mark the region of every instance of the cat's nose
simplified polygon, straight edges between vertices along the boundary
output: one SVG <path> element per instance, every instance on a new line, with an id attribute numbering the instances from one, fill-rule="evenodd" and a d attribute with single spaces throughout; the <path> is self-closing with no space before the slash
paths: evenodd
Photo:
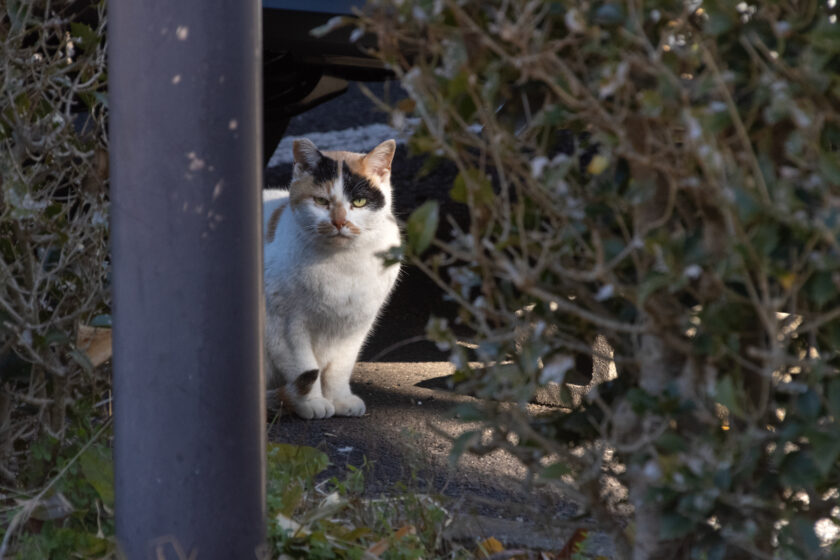
<path id="1" fill-rule="evenodd" d="M 345 209 L 339 206 L 332 211 L 330 215 L 331 222 L 337 230 L 341 230 L 341 229 L 346 223 L 346 213 Z"/>

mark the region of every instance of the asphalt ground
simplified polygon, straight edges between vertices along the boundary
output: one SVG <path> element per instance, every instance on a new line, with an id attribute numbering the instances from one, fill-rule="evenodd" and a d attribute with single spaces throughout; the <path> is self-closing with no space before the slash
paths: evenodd
<path id="1" fill-rule="evenodd" d="M 458 419 L 452 411 L 458 404 L 477 400 L 449 390 L 446 377 L 453 370 L 444 353 L 422 338 L 429 315 L 452 316 L 455 310 L 436 285 L 417 270 L 405 267 L 400 280 L 357 364 L 352 381 L 353 391 L 365 400 L 368 412 L 362 417 L 302 420 L 282 411 L 270 411 L 269 440 L 311 446 L 328 453 L 332 465 L 322 476 L 343 476 L 348 465 L 367 469 L 366 490 L 370 495 L 391 494 L 399 483 L 421 492 L 447 496 L 456 522 L 451 526 L 454 536 L 467 539 L 495 536 L 507 545 L 559 550 L 579 522 L 566 523 L 577 511 L 577 507 L 551 487 L 528 488 L 526 469 L 515 459 L 499 451 L 482 457 L 465 455 L 456 463 L 450 458 L 451 440 L 474 426 Z M 415 207 L 430 199 L 440 200 L 442 215 L 451 215 L 459 221 L 466 219 L 465 209 L 446 197 L 455 175 L 454 167 L 443 165 L 429 173 L 419 174 L 425 158 L 410 155 L 403 143 L 399 145 L 392 167 L 395 213 L 404 220 Z M 355 84 L 346 94 L 291 120 L 286 138 L 341 131 L 389 121 L 387 115 L 377 109 Z M 266 185 L 274 188 L 287 186 L 292 166 L 286 163 L 266 169 Z M 396 85 L 366 84 L 377 94 L 393 101 L 405 96 Z M 609 555 L 610 544 L 604 535 L 595 536 L 596 549 Z M 528 408 L 534 414 L 543 414 L 553 409 L 533 403 Z M 361 152 L 388 138 L 381 138 L 370 146 L 347 146 L 343 148 Z"/>

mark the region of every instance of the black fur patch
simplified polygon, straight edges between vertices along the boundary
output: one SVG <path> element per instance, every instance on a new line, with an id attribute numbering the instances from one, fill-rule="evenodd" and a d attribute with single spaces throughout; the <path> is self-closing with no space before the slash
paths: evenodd
<path id="1" fill-rule="evenodd" d="M 314 179 L 317 184 L 329 183 L 335 181 L 338 177 L 338 163 L 337 161 L 325 156 L 319 152 L 320 158 L 316 166 L 310 170 Z"/>
<path id="2" fill-rule="evenodd" d="M 304 372 L 298 376 L 294 382 L 294 384 L 300 396 L 307 395 L 318 378 L 319 373 L 319 369 L 313 369 Z"/>
<path id="3" fill-rule="evenodd" d="M 366 178 L 351 171 L 344 161 L 342 165 L 343 185 L 344 191 L 348 199 L 365 198 L 367 202 L 366 208 L 373 210 L 377 210 L 383 208 L 385 203 L 385 197 L 381 190 L 375 186 Z"/>

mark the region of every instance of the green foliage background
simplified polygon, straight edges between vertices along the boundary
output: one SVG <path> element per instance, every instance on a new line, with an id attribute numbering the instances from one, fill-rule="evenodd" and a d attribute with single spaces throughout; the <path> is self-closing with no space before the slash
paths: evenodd
<path id="1" fill-rule="evenodd" d="M 619 377 L 594 389 L 570 412 L 534 419 L 523 408 L 490 407 L 475 412 L 494 433 L 489 439 L 476 432 L 455 443 L 460 450 L 506 447 L 545 479 L 564 486 L 613 534 L 627 558 L 831 558 L 840 553 L 837 544 L 821 543 L 814 530 L 840 523 L 840 372 L 840 33 L 836 3 L 812 1 L 525 1 L 481 1 L 373 2 L 362 26 L 378 35 L 377 53 L 399 76 L 413 101 L 394 109 L 396 122 L 415 115 L 422 122 L 412 136 L 413 149 L 453 161 L 460 170 L 450 197 L 469 206 L 470 224 L 444 224 L 452 238 L 431 240 L 438 225 L 436 208 L 422 206 L 407 224 L 406 258 L 439 280 L 463 309 L 459 320 L 474 329 L 475 356 L 470 356 L 443 321 L 430 322 L 430 336 L 451 350 L 462 389 L 499 400 L 527 403 L 541 385 L 561 381 L 590 357 L 615 361 Z M 618 519 L 632 505 L 629 526 Z"/>
<path id="2" fill-rule="evenodd" d="M 93 3 L 83 12 L 70 2 L 41 3 L 12 0 L 0 3 L 0 485 L 0 557 L 41 558 L 66 557 L 71 551 L 82 556 L 102 557 L 115 547 L 106 537 L 113 533 L 110 450 L 93 441 L 107 423 L 108 372 L 93 366 L 83 348 L 76 345 L 79 324 L 108 323 L 107 259 L 108 228 L 104 16 L 104 4 Z"/>
<path id="3" fill-rule="evenodd" d="M 14 480 L 27 443 L 45 433 L 61 440 L 67 426 L 67 407 L 82 397 L 96 399 L 106 379 L 96 373 L 85 353 L 75 345 L 78 324 L 90 324 L 96 315 L 107 312 L 107 158 L 105 130 L 105 42 L 100 40 L 104 18 L 98 19 L 96 5 L 89 9 L 93 27 L 79 21 L 76 13 L 68 10 L 69 3 L 54 3 L 48 8 L 34 3 L 13 1 L 5 3 L 0 18 L 0 80 L 0 280 L 0 376 L 0 475 L 7 481 Z"/>

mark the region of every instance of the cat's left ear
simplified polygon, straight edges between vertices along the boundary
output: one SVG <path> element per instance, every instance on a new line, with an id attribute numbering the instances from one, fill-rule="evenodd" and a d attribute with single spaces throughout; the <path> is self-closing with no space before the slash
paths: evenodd
<path id="1" fill-rule="evenodd" d="M 323 157 L 323 155 L 311 140 L 305 138 L 293 141 L 293 149 L 294 163 L 301 166 L 302 169 L 310 172 L 316 168 Z"/>
<path id="2" fill-rule="evenodd" d="M 396 144 L 395 140 L 391 139 L 383 142 L 376 147 L 363 157 L 363 163 L 365 172 L 371 175 L 382 176 L 390 172 L 392 162 L 396 148 Z"/>

